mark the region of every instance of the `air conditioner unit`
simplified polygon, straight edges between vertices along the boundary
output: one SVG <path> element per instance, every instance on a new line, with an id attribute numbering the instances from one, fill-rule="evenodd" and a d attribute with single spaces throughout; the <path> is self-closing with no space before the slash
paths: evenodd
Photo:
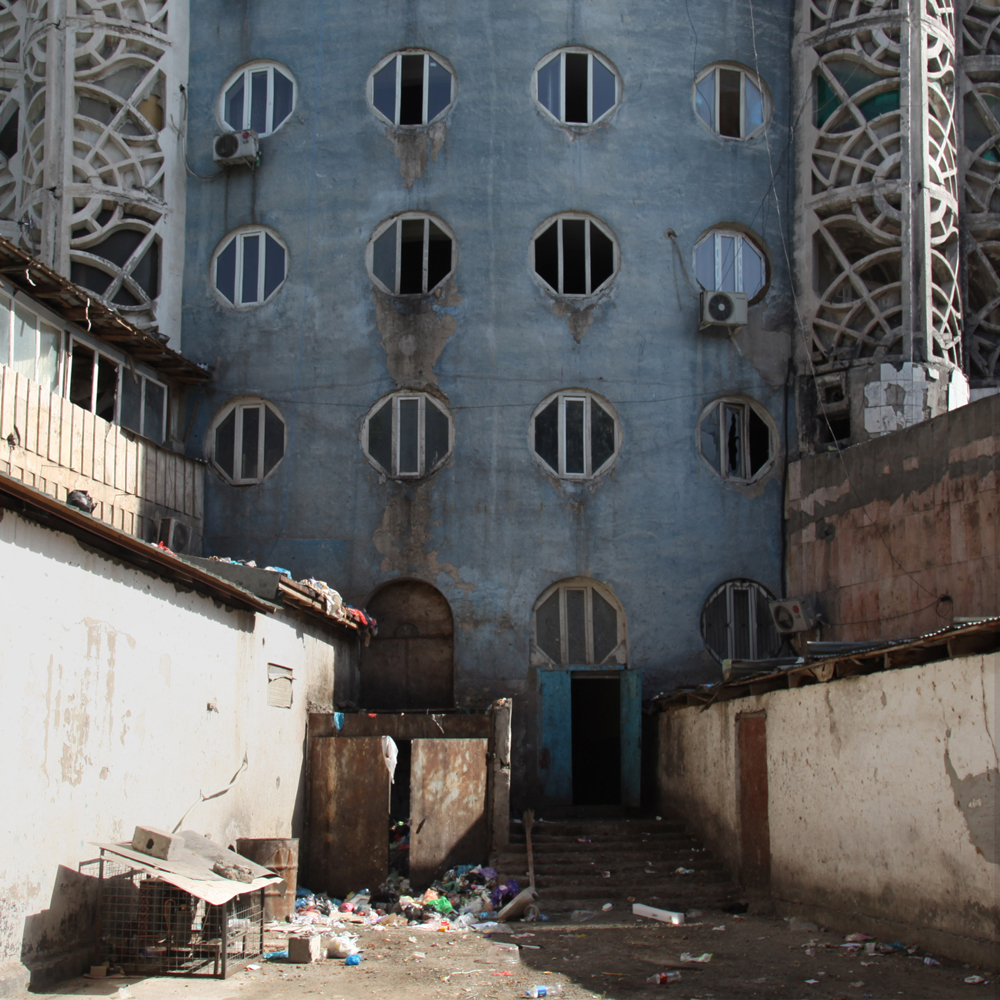
<path id="1" fill-rule="evenodd" d="M 230 166 L 240 164 L 256 165 L 260 154 L 258 135 L 255 130 L 244 130 L 242 131 L 225 133 L 215 137 L 213 148 L 213 157 L 216 162 L 224 166 Z"/>
<path id="2" fill-rule="evenodd" d="M 746 293 L 703 290 L 701 294 L 701 318 L 700 329 L 715 326 L 740 327 L 746 325 L 748 312 L 748 297 Z"/>
<path id="3" fill-rule="evenodd" d="M 793 598 L 770 602 L 769 607 L 775 626 L 780 633 L 794 633 L 808 631 L 816 626 L 818 620 L 812 598 Z"/>
<path id="4" fill-rule="evenodd" d="M 191 526 L 178 519 L 170 517 L 159 518 L 157 541 L 162 543 L 173 552 L 188 554 L 192 538 L 192 531 Z"/>

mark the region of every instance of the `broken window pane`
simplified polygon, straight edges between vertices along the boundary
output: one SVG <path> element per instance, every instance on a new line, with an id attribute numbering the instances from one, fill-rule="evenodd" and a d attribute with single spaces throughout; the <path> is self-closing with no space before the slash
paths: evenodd
<path id="1" fill-rule="evenodd" d="M 590 227 L 591 277 L 591 291 L 596 291 L 612 276 L 614 269 L 614 246 L 612 240 L 597 227 L 593 223 L 589 223 Z"/>
<path id="2" fill-rule="evenodd" d="M 535 418 L 534 447 L 537 454 L 554 472 L 558 472 L 558 408 L 559 402 L 556 398 Z"/>
<path id="3" fill-rule="evenodd" d="M 771 458 L 771 429 L 763 415 L 751 403 L 722 401 L 712 406 L 702 419 L 700 426 L 699 445 L 702 454 L 712 467 L 725 478 L 751 481 L 766 467 Z M 720 415 L 722 420 L 721 441 L 719 427 Z"/>
<path id="4" fill-rule="evenodd" d="M 231 479 L 235 478 L 234 467 L 236 413 L 235 408 L 221 421 L 216 430 L 215 441 L 214 460 L 223 472 Z"/>
<path id="5" fill-rule="evenodd" d="M 570 666 L 589 663 L 586 651 L 586 641 L 585 590 L 565 590 L 566 603 L 566 616 L 567 662 Z"/>
<path id="6" fill-rule="evenodd" d="M 119 425 L 137 433 L 141 433 L 142 407 L 142 379 L 138 376 L 131 373 L 126 365 L 122 380 Z"/>
<path id="7" fill-rule="evenodd" d="M 430 221 L 429 230 L 427 272 L 427 291 L 433 290 L 450 272 L 452 267 L 452 240 L 438 226 Z"/>
<path id="8" fill-rule="evenodd" d="M 618 618 L 616 609 L 599 594 L 596 590 L 592 590 L 592 608 L 594 663 L 600 664 L 613 652 L 618 643 Z"/>
<path id="9" fill-rule="evenodd" d="M 271 131 L 278 128 L 292 112 L 294 100 L 294 87 L 292 81 L 284 74 L 276 69 L 273 69 L 273 107 Z"/>
<path id="10" fill-rule="evenodd" d="M 250 128 L 261 134 L 268 133 L 267 122 L 268 70 L 251 72 L 251 95 Z"/>
<path id="11" fill-rule="evenodd" d="M 166 391 L 165 387 L 148 379 L 144 379 L 144 387 L 143 425 L 142 433 L 155 443 L 162 444 L 164 437 L 164 420 L 166 404 Z M 122 381 L 128 382 L 130 378 L 127 373 Z"/>
<path id="12" fill-rule="evenodd" d="M 425 219 L 421 218 L 415 219 L 403 219 L 400 224 L 399 294 L 419 294 L 425 291 L 423 267 Z"/>
<path id="13" fill-rule="evenodd" d="M 747 430 L 749 458 L 749 476 L 754 478 L 770 458 L 770 433 L 767 425 L 752 408 L 748 408 L 748 426 Z"/>
<path id="14" fill-rule="evenodd" d="M 373 248 L 373 263 L 372 267 L 375 277 L 392 293 L 396 293 L 396 247 L 397 225 L 393 224 L 380 236 L 376 239 Z"/>
<path id="15" fill-rule="evenodd" d="M 732 646 L 731 659 L 754 659 L 754 653 L 751 636 L 751 624 L 754 618 L 751 614 L 750 605 L 751 594 L 747 589 L 732 589 Z"/>
<path id="16" fill-rule="evenodd" d="M 93 351 L 75 340 L 72 345 L 70 396 L 71 402 L 87 410 L 91 410 L 95 355 Z"/>
<path id="17" fill-rule="evenodd" d="M 719 100 L 718 104 L 719 126 L 718 130 L 721 135 L 736 138 L 741 138 L 741 125 L 740 121 L 741 113 L 741 78 L 743 74 L 739 71 L 727 69 L 718 69 Z"/>
<path id="18" fill-rule="evenodd" d="M 391 121 L 395 123 L 396 115 L 396 80 L 397 58 L 393 58 L 380 70 L 373 77 L 373 104 L 378 111 Z"/>
<path id="19" fill-rule="evenodd" d="M 582 53 L 565 53 L 565 122 L 573 124 L 585 124 L 589 122 L 588 109 L 588 69 L 589 55 Z"/>
<path id="20" fill-rule="evenodd" d="M 428 57 L 428 93 L 427 122 L 433 121 L 451 102 L 451 86 L 452 80 L 450 72 L 431 57 Z"/>
<path id="21" fill-rule="evenodd" d="M 284 423 L 266 404 L 263 408 L 264 418 L 264 465 L 261 475 L 266 476 L 276 466 L 283 456 L 284 452 Z"/>
<path id="22" fill-rule="evenodd" d="M 703 419 L 700 426 L 700 446 L 702 454 L 716 472 L 721 473 L 720 459 L 721 455 L 719 417 L 718 407 L 714 407 Z"/>
<path id="23" fill-rule="evenodd" d="M 614 74 L 597 58 L 592 58 L 592 102 L 593 106 L 592 121 L 596 121 L 614 106 L 616 97 L 616 82 Z"/>
<path id="24" fill-rule="evenodd" d="M 713 131 L 725 137 L 739 139 L 748 137 L 763 125 L 765 112 L 762 86 L 751 72 L 729 67 L 717 66 L 706 71 L 697 79 L 695 87 L 695 104 L 697 113 Z"/>
<path id="25" fill-rule="evenodd" d="M 244 127 L 244 102 L 245 88 L 244 77 L 242 74 L 226 92 L 224 118 L 233 131 L 241 131 Z"/>
<path id="26" fill-rule="evenodd" d="M 367 449 L 370 456 L 387 472 L 391 472 L 392 436 L 392 401 L 388 400 L 378 411 L 369 418 L 368 425 L 368 436 Z"/>
<path id="27" fill-rule="evenodd" d="M 743 479 L 742 407 L 726 405 L 724 409 L 724 416 L 723 421 L 725 430 L 726 450 L 726 475 Z"/>
<path id="28" fill-rule="evenodd" d="M 259 235 L 246 235 L 241 238 L 243 255 L 243 262 L 241 297 L 241 303 L 248 304 L 258 302 L 258 296 L 260 239 Z"/>
<path id="29" fill-rule="evenodd" d="M 424 54 L 417 55 L 404 55 L 399 58 L 401 77 L 400 82 L 399 125 L 423 125 L 423 96 Z"/>
<path id="30" fill-rule="evenodd" d="M 563 276 L 562 293 L 567 294 L 588 294 L 586 274 L 585 239 L 585 231 L 586 221 L 581 219 L 562 219 L 561 222 L 562 228 Z"/>
<path id="31" fill-rule="evenodd" d="M 398 471 L 400 475 L 409 474 L 413 475 L 420 474 L 418 450 L 419 426 L 419 408 L 421 400 L 414 398 L 399 399 L 399 411 L 398 444 L 399 462 Z"/>
<path id="32" fill-rule="evenodd" d="M 216 286 L 220 293 L 230 302 L 235 304 L 236 257 L 237 253 L 237 240 L 233 239 L 219 254 L 216 261 Z"/>
<path id="33" fill-rule="evenodd" d="M 118 389 L 118 365 L 105 356 L 98 354 L 96 378 L 97 382 L 97 395 L 94 410 L 96 414 L 109 422 L 114 422 L 116 414 L 116 405 Z"/>
<path id="34" fill-rule="evenodd" d="M 537 77 L 538 100 L 555 118 L 560 118 L 560 79 L 561 55 L 557 55 L 538 70 Z"/>
<path id="35" fill-rule="evenodd" d="M 425 471 L 429 472 L 445 457 L 449 448 L 449 419 L 437 406 L 426 400 L 425 407 Z"/>
<path id="36" fill-rule="evenodd" d="M 715 71 L 706 75 L 696 86 L 696 110 L 699 115 L 714 132 L 715 128 Z"/>
<path id="37" fill-rule="evenodd" d="M 567 399 L 565 403 L 565 473 L 569 475 L 581 475 L 585 474 L 584 455 L 584 400 L 578 399 Z"/>
<path id="38" fill-rule="evenodd" d="M 614 421 L 611 415 L 599 404 L 595 400 L 591 400 L 591 446 L 592 468 L 595 475 L 610 460 L 614 453 L 615 447 L 615 432 Z"/>
<path id="39" fill-rule="evenodd" d="M 749 76 L 745 76 L 744 80 L 745 94 L 743 135 L 749 135 L 763 124 L 763 99 L 760 89 Z"/>
<path id="40" fill-rule="evenodd" d="M 259 406 L 241 408 L 241 451 L 240 479 L 257 479 L 259 475 L 258 467 L 261 415 Z"/>
<path id="41" fill-rule="evenodd" d="M 534 263 L 536 274 L 555 291 L 559 292 L 558 269 L 558 220 L 536 238 L 534 244 Z"/>
<path id="42" fill-rule="evenodd" d="M 536 612 L 536 640 L 539 647 L 548 657 L 558 664 L 562 663 L 560 643 L 560 610 L 559 605 L 560 591 L 557 590 L 539 606 Z"/>

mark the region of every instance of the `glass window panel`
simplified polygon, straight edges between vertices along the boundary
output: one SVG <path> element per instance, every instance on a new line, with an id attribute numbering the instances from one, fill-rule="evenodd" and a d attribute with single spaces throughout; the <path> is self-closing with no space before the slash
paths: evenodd
<path id="1" fill-rule="evenodd" d="M 293 106 L 294 89 L 292 81 L 281 72 L 275 69 L 273 73 L 273 112 L 272 131 L 278 128 L 292 112 Z"/>
<path id="2" fill-rule="evenodd" d="M 840 100 L 830 83 L 818 72 L 816 78 L 816 126 L 822 128 L 830 117 L 840 106 Z"/>
<path id="3" fill-rule="evenodd" d="M 245 304 L 258 301 L 260 239 L 259 235 L 249 235 L 241 237 L 243 260 L 243 265 L 241 295 L 241 302 Z"/>
<path id="4" fill-rule="evenodd" d="M 538 455 L 554 472 L 558 472 L 558 399 L 554 399 L 535 419 L 534 436 L 534 449 Z"/>
<path id="5" fill-rule="evenodd" d="M 587 294 L 585 262 L 585 234 L 586 220 L 574 219 L 562 219 L 563 285 L 563 294 Z"/>
<path id="6" fill-rule="evenodd" d="M 410 398 L 399 400 L 399 426 L 398 430 L 399 452 L 399 474 L 420 474 L 418 449 L 419 419 L 419 408 L 421 403 L 419 399 Z"/>
<path id="7" fill-rule="evenodd" d="M 556 117 L 560 117 L 560 76 L 561 56 L 557 55 L 537 71 L 538 101 Z"/>
<path id="8" fill-rule="evenodd" d="M 225 100 L 225 121 L 233 131 L 241 131 L 244 127 L 244 111 L 245 77 L 241 75 L 239 79 L 232 84 L 226 93 Z"/>
<path id="9" fill-rule="evenodd" d="M 570 123 L 579 123 L 584 124 L 588 122 L 588 64 L 590 56 L 584 53 L 565 53 L 565 122 Z"/>
<path id="10" fill-rule="evenodd" d="M 592 610 L 594 657 L 594 662 L 600 664 L 614 651 L 618 643 L 618 617 L 616 609 L 599 594 L 596 590 L 592 590 Z"/>
<path id="11" fill-rule="evenodd" d="M 430 122 L 450 104 L 452 79 L 450 72 L 432 58 L 428 56 L 428 101 L 427 117 Z"/>
<path id="12" fill-rule="evenodd" d="M 751 627 L 752 619 L 750 609 L 750 592 L 744 589 L 733 589 L 732 594 L 733 617 L 732 628 L 732 650 L 731 655 L 733 659 L 753 659 L 753 649 L 751 639 Z"/>
<path id="13" fill-rule="evenodd" d="M 220 293 L 229 301 L 235 304 L 236 255 L 238 238 L 234 238 L 218 255 L 216 263 L 216 286 Z"/>
<path id="14" fill-rule="evenodd" d="M 714 407 L 703 419 L 700 426 L 700 445 L 702 454 L 715 470 L 721 474 L 720 460 L 721 456 L 719 418 L 718 407 Z"/>
<path id="15" fill-rule="evenodd" d="M 435 404 L 425 400 L 425 471 L 429 471 L 447 455 L 449 441 L 449 424 L 448 417 Z"/>
<path id="16" fill-rule="evenodd" d="M 591 400 L 591 443 L 592 469 L 595 474 L 609 461 L 614 453 L 615 443 L 615 432 L 614 421 L 610 414 L 594 400 Z"/>
<path id="17" fill-rule="evenodd" d="M 116 411 L 116 403 L 118 388 L 118 364 L 98 353 L 97 362 L 97 398 L 94 412 L 102 418 L 110 422 L 114 422 Z"/>
<path id="18" fill-rule="evenodd" d="M 10 356 L 10 320 L 11 306 L 10 301 L 7 297 L 0 295 L 0 364 L 4 365 L 8 365 Z"/>
<path id="19" fill-rule="evenodd" d="M 423 283 L 424 219 L 403 219 L 400 226 L 400 259 L 399 294 L 419 294 L 426 290 Z"/>
<path id="20" fill-rule="evenodd" d="M 262 134 L 267 132 L 267 108 L 268 70 L 251 72 L 251 95 L 250 128 Z"/>
<path id="21" fill-rule="evenodd" d="M 401 71 L 400 92 L 399 125 L 418 125 L 423 123 L 424 54 L 400 56 Z"/>
<path id="22" fill-rule="evenodd" d="M 36 326 L 37 320 L 34 314 L 15 303 L 15 312 L 13 338 L 13 369 L 30 380 L 35 378 Z"/>
<path id="23" fill-rule="evenodd" d="M 452 239 L 431 221 L 429 223 L 428 263 L 427 291 L 430 291 L 450 273 L 452 264 Z"/>
<path id="24" fill-rule="evenodd" d="M 742 407 L 725 405 L 723 414 L 726 456 L 726 476 L 744 478 L 743 463 Z"/>
<path id="25" fill-rule="evenodd" d="M 146 378 L 145 383 L 145 396 L 143 414 L 143 425 L 142 432 L 144 436 L 158 444 L 162 444 L 164 438 L 165 414 L 167 395 L 165 387 Z M 130 377 L 126 374 L 125 381 L 129 381 Z"/>
<path id="26" fill-rule="evenodd" d="M 560 641 L 560 613 L 559 604 L 560 592 L 557 590 L 539 606 L 536 612 L 536 640 L 539 648 L 557 664 L 562 664 Z"/>
<path id="27" fill-rule="evenodd" d="M 39 329 L 39 343 L 37 372 L 36 376 L 38 383 L 53 393 L 58 390 L 58 371 L 62 332 L 43 322 Z"/>
<path id="28" fill-rule="evenodd" d="M 749 240 L 744 238 L 741 242 L 743 291 L 751 298 L 763 288 L 765 281 L 765 269 L 763 256 Z"/>
<path id="29" fill-rule="evenodd" d="M 276 466 L 283 456 L 285 444 L 285 427 L 283 422 L 277 414 L 265 405 L 264 410 L 264 467 L 261 475 L 265 476 Z"/>
<path id="30" fill-rule="evenodd" d="M 396 76 L 397 58 L 393 58 L 380 70 L 373 76 L 373 103 L 377 110 L 395 124 L 396 106 Z"/>
<path id="31" fill-rule="evenodd" d="M 763 124 L 763 100 L 761 91 L 750 77 L 746 75 L 745 82 L 744 135 L 748 135 Z"/>
<path id="32" fill-rule="evenodd" d="M 565 401 L 565 473 L 570 474 L 585 474 L 584 458 L 584 400 L 578 399 L 570 399 Z"/>
<path id="33" fill-rule="evenodd" d="M 397 224 L 393 223 L 383 234 L 376 239 L 373 249 L 373 272 L 377 279 L 384 284 L 389 291 L 395 293 L 396 289 L 396 238 Z"/>
<path id="34" fill-rule="evenodd" d="M 547 283 L 554 291 L 558 291 L 558 222 L 554 222 L 551 226 L 538 236 L 535 241 L 534 254 L 535 270 L 539 277 Z"/>
<path id="35" fill-rule="evenodd" d="M 585 604 L 586 590 L 566 590 L 566 620 L 568 664 L 573 665 L 585 664 L 589 662 L 586 651 L 586 627 Z"/>
<path id="36" fill-rule="evenodd" d="M 269 234 L 265 234 L 265 248 L 264 299 L 270 296 L 285 278 L 286 269 L 284 248 Z"/>
<path id="37" fill-rule="evenodd" d="M 244 480 L 251 480 L 259 478 L 258 456 L 260 440 L 261 407 L 257 405 L 239 409 L 240 415 L 242 435 L 240 453 L 241 457 L 240 478 Z"/>
<path id="38" fill-rule="evenodd" d="M 713 70 L 696 85 L 696 108 L 698 115 L 715 131 L 715 84 L 716 72 Z"/>
<path id="39" fill-rule="evenodd" d="M 89 411 L 91 407 L 91 403 L 93 380 L 94 352 L 75 340 L 72 345 L 70 396 L 71 402 Z"/>
<path id="40" fill-rule="evenodd" d="M 724 136 L 737 138 L 741 137 L 740 119 L 741 115 L 741 104 L 740 83 L 742 74 L 737 70 L 719 69 L 718 74 L 719 93 L 718 124 L 718 133 Z"/>
<path id="41" fill-rule="evenodd" d="M 718 238 L 720 247 L 718 282 L 715 287 L 719 290 L 736 292 L 736 259 L 735 255 L 736 239 L 732 236 L 719 234 Z"/>
<path id="42" fill-rule="evenodd" d="M 612 240 L 592 223 L 588 223 L 590 227 L 591 277 L 591 291 L 596 291 L 612 276 L 614 268 L 614 249 Z"/>
<path id="43" fill-rule="evenodd" d="M 614 74 L 598 58 L 592 58 L 592 102 L 593 108 L 592 121 L 595 121 L 614 106 L 616 93 L 616 82 Z"/>
<path id="44" fill-rule="evenodd" d="M 727 591 L 723 590 L 709 601 L 706 605 L 703 614 L 703 624 L 705 644 L 711 650 L 721 659 L 729 657 L 728 626 Z"/>
<path id="45" fill-rule="evenodd" d="M 770 432 L 767 424 L 752 408 L 748 408 L 747 434 L 748 440 L 749 464 L 749 474 L 752 478 L 760 471 L 770 458 Z"/>
<path id="46" fill-rule="evenodd" d="M 129 429 L 141 434 L 142 406 L 142 376 L 134 376 L 126 364 L 123 374 L 121 390 L 121 398 L 119 422 L 121 426 Z"/>
<path id="47" fill-rule="evenodd" d="M 756 590 L 753 593 L 756 615 L 756 656 L 759 660 L 778 654 L 780 642 L 770 611 L 768 596 L 760 591 Z"/>
<path id="48" fill-rule="evenodd" d="M 369 418 L 368 427 L 368 454 L 387 471 L 391 473 L 392 427 L 392 401 L 389 400 L 374 414 Z"/>
<path id="49" fill-rule="evenodd" d="M 695 252 L 695 272 L 696 278 L 703 288 L 710 290 L 716 290 L 715 275 L 715 238 L 713 233 L 699 244 Z"/>
<path id="50" fill-rule="evenodd" d="M 236 413 L 234 409 L 221 421 L 216 430 L 215 439 L 215 462 L 230 478 L 235 478 L 234 471 Z"/>

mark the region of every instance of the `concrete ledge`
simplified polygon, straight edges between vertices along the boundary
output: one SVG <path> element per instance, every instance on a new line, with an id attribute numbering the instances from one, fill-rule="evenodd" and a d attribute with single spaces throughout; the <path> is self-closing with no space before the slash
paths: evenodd
<path id="1" fill-rule="evenodd" d="M 48 955 L 29 965 L 31 992 L 45 990 L 67 980 L 79 977 L 94 963 L 94 947 L 84 947 L 69 951 Z"/>

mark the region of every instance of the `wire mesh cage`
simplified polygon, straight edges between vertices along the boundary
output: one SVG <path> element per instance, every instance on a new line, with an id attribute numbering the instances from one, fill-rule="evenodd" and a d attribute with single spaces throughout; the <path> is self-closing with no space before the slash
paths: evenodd
<path id="1" fill-rule="evenodd" d="M 98 963 L 106 963 L 129 975 L 177 975 L 225 978 L 263 954 L 263 889 L 241 894 L 222 905 L 212 905 L 154 875 L 117 858 L 103 856 L 80 867 L 82 872 L 99 877 L 97 936 Z"/>

